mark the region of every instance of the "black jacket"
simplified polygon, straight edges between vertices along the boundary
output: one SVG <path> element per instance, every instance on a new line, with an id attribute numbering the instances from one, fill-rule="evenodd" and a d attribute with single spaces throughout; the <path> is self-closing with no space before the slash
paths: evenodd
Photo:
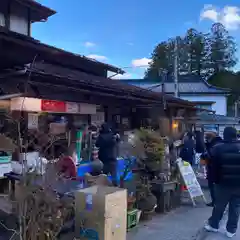
<path id="1" fill-rule="evenodd" d="M 195 134 L 196 138 L 195 136 L 196 140 L 196 153 L 204 153 L 205 149 L 204 138 L 204 133 L 200 131 L 196 131 Z"/>
<path id="2" fill-rule="evenodd" d="M 207 178 L 211 181 L 213 181 L 213 174 L 214 176 L 213 170 L 213 166 L 211 153 L 213 149 L 213 147 L 217 145 L 218 144 L 222 143 L 222 141 L 223 141 L 221 137 L 218 136 L 214 138 L 209 142 L 206 142 L 205 144 L 206 148 L 205 152 L 201 155 L 201 158 L 207 160 Z"/>
<path id="3" fill-rule="evenodd" d="M 117 156 L 116 155 L 116 148 L 117 140 L 115 136 L 107 126 L 104 126 L 100 132 L 100 134 L 96 142 L 96 147 L 100 148 L 99 149 L 98 156 L 100 160 L 104 163 L 111 161 L 115 161 Z"/>
<path id="4" fill-rule="evenodd" d="M 180 157 L 181 157 L 183 161 L 190 162 L 188 163 L 193 164 L 194 158 L 194 150 L 195 146 L 194 141 L 193 139 L 186 139 L 184 143 L 182 148 L 180 152 Z"/>
<path id="5" fill-rule="evenodd" d="M 213 148 L 211 152 L 212 159 L 212 163 L 213 179 L 215 183 L 229 187 L 240 187 L 240 142 L 236 140 L 224 140 L 222 143 L 218 144 L 214 147 Z"/>

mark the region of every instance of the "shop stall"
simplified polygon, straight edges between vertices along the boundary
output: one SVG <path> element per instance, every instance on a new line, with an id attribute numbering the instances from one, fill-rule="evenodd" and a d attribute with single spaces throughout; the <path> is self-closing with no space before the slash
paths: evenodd
<path id="1" fill-rule="evenodd" d="M 60 146 L 67 148 L 74 145 L 74 151 L 77 151 L 78 161 L 80 161 L 81 155 L 85 155 L 84 158 L 89 161 L 89 154 L 84 151 L 88 148 L 88 144 L 86 140 L 84 140 L 84 144 L 78 144 L 82 142 L 82 138 L 85 136 L 82 133 L 91 122 L 91 116 L 95 116 L 97 113 L 97 106 L 93 104 L 80 103 L 41 99 L 35 98 L 21 97 L 11 99 L 10 108 L 12 112 L 16 112 L 20 111 L 25 113 L 27 125 L 27 130 L 30 131 L 36 130 L 37 131 L 43 132 L 52 136 L 57 136 L 58 140 L 54 142 L 52 150 L 55 154 L 59 154 L 59 151 L 61 151 Z M 47 155 L 51 155 L 50 151 Z M 51 157 L 57 157 L 56 155 Z"/>

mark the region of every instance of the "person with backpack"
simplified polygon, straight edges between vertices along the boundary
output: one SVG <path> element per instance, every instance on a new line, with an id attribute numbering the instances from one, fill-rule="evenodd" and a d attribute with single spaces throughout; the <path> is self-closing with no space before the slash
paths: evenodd
<path id="1" fill-rule="evenodd" d="M 226 233 L 227 237 L 231 238 L 235 236 L 237 230 L 240 212 L 240 143 L 237 139 L 237 132 L 235 128 L 231 127 L 226 127 L 223 134 L 224 138 L 223 142 L 214 146 L 211 151 L 212 172 L 213 176 L 213 181 L 215 184 L 216 193 L 215 191 L 215 204 L 212 213 L 212 215 L 209 219 L 205 229 L 212 232 L 218 232 L 220 222 L 226 209 L 227 205 L 229 206 L 228 215 L 228 219 L 226 229 Z"/>
<path id="2" fill-rule="evenodd" d="M 215 191 L 213 175 L 212 159 L 211 152 L 213 148 L 213 147 L 222 142 L 222 138 L 215 133 L 214 132 L 210 132 L 206 134 L 206 140 L 205 144 L 206 148 L 205 152 L 201 155 L 201 159 L 204 159 L 206 166 L 207 174 L 208 186 L 210 193 L 211 198 L 211 202 L 207 204 L 207 206 L 212 207 L 214 206 L 215 202 Z"/>

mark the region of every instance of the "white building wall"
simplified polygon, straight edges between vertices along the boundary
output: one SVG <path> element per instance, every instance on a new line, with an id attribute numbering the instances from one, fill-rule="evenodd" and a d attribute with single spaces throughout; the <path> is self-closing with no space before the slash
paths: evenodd
<path id="1" fill-rule="evenodd" d="M 200 96 L 192 95 L 185 95 L 179 97 L 185 100 L 196 102 L 215 102 L 212 106 L 212 110 L 216 112 L 216 114 L 223 115 L 225 115 L 226 117 L 227 111 L 227 97 L 222 95 L 221 96 L 219 95 L 212 96 L 206 95 L 198 95 Z"/>
<path id="2" fill-rule="evenodd" d="M 10 30 L 21 34 L 28 35 L 28 12 L 27 8 L 23 6 L 18 3 L 13 2 L 12 6 L 11 7 L 10 24 Z"/>

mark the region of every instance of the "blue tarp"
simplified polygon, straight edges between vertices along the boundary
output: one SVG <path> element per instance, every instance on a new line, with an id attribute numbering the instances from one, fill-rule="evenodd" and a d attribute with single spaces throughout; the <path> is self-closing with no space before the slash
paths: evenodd
<path id="1" fill-rule="evenodd" d="M 119 183 L 120 179 L 120 178 L 124 172 L 126 165 L 129 162 L 127 158 L 118 158 L 117 163 L 117 180 Z M 77 173 L 78 177 L 83 177 L 87 172 L 91 172 L 91 167 L 90 160 L 79 165 Z M 127 181 L 127 180 L 131 180 L 133 176 L 132 172 L 131 170 L 128 172 L 124 180 Z M 131 157 L 131 164 L 130 169 L 131 169 L 131 166 L 135 164 L 136 160 L 136 158 L 135 157 Z M 111 179 L 111 176 L 108 177 Z"/>

